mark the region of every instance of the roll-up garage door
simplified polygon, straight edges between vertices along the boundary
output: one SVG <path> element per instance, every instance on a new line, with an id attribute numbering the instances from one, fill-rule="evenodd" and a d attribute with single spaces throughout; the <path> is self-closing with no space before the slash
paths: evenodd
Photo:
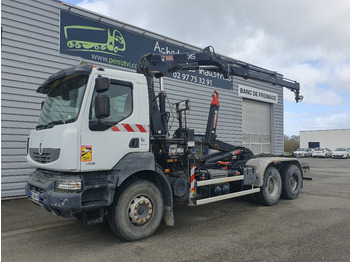
<path id="1" fill-rule="evenodd" d="M 261 102 L 245 99 L 243 99 L 243 106 L 242 115 L 243 125 L 242 129 L 243 133 L 243 146 L 251 149 L 254 154 L 267 153 L 271 153 L 271 104 L 267 103 Z"/>

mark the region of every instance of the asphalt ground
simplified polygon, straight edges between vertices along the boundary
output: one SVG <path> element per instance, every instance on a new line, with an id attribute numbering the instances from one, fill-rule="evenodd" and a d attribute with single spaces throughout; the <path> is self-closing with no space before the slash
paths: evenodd
<path id="1" fill-rule="evenodd" d="M 171 228 L 162 224 L 158 230 L 152 237 L 136 242 L 126 242 L 113 235 L 106 224 L 87 227 L 82 225 L 78 220 L 57 217 L 33 204 L 27 199 L 1 201 L 1 258 L 3 262 L 10 261 L 46 261 L 153 261 L 304 261 L 350 261 L 350 159 L 316 159 L 309 158 L 301 160 L 309 162 L 312 171 L 305 176 L 312 177 L 313 181 L 304 181 L 304 189 L 297 200 L 280 200 L 276 206 L 267 207 L 252 203 L 246 198 L 233 199 L 197 207 L 175 206 L 175 227 Z"/>

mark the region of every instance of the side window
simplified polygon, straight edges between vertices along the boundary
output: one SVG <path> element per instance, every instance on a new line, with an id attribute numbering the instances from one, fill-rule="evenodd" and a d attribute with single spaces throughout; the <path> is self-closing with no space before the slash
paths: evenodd
<path id="1" fill-rule="evenodd" d="M 106 130 L 121 121 L 125 119 L 132 114 L 133 108 L 133 99 L 132 93 L 133 89 L 132 83 L 121 81 L 115 80 L 111 80 L 110 86 L 109 90 L 103 93 L 103 95 L 107 95 L 110 100 L 110 116 L 100 120 L 96 119 L 94 105 L 95 107 L 95 97 L 98 95 L 95 91 L 93 97 L 90 110 L 89 125 L 91 130 L 96 131 L 102 131 Z"/>

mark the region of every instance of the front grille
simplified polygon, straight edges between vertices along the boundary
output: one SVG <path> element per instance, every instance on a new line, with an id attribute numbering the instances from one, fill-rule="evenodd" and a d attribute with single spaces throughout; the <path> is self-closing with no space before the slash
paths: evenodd
<path id="1" fill-rule="evenodd" d="M 42 153 L 42 155 L 38 154 L 40 153 L 34 152 L 32 157 L 34 161 L 41 163 L 48 163 L 52 162 L 51 159 L 51 154 L 49 153 Z"/>
<path id="2" fill-rule="evenodd" d="M 30 148 L 29 151 L 30 157 L 35 161 L 43 164 L 50 163 L 57 160 L 59 157 L 60 153 L 60 149 L 46 148 L 43 149 L 42 154 L 40 154 L 38 149 L 32 148 Z"/>

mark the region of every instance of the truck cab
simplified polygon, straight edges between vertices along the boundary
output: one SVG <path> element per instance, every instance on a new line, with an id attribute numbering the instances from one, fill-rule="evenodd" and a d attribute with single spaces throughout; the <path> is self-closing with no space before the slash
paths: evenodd
<path id="1" fill-rule="evenodd" d="M 36 129 L 31 131 L 27 144 L 27 162 L 37 169 L 30 175 L 26 190 L 26 195 L 48 210 L 60 216 L 69 217 L 82 212 L 86 214 L 90 211 L 103 213 L 102 209 L 112 203 L 114 198 L 115 188 L 121 185 L 128 176 L 141 170 L 150 170 L 155 173 L 155 164 L 153 156 L 150 152 L 149 118 L 148 103 L 148 96 L 146 80 L 143 75 L 121 71 L 104 69 L 90 65 L 81 65 L 58 72 L 53 75 L 38 88 L 38 92 L 46 95 Z M 96 216 L 101 220 L 100 213 L 91 217 L 85 215 L 85 223 L 94 223 Z"/>
<path id="2" fill-rule="evenodd" d="M 42 109 L 36 129 L 31 131 L 28 143 L 28 151 L 27 160 L 34 167 L 63 172 L 80 172 L 109 170 L 125 155 L 131 152 L 149 152 L 149 112 L 143 108 L 148 108 L 148 100 L 143 98 L 147 95 L 147 88 L 144 77 L 140 75 L 121 71 L 102 69 L 88 65 L 82 65 L 72 69 L 66 70 L 59 75 L 49 78 L 37 91 L 47 95 L 46 99 L 42 105 Z M 102 93 L 98 93 L 95 88 L 98 78 L 108 78 L 110 82 L 109 88 Z M 108 116 L 100 116 L 96 110 L 97 100 L 103 98 L 105 105 L 109 104 Z"/>

